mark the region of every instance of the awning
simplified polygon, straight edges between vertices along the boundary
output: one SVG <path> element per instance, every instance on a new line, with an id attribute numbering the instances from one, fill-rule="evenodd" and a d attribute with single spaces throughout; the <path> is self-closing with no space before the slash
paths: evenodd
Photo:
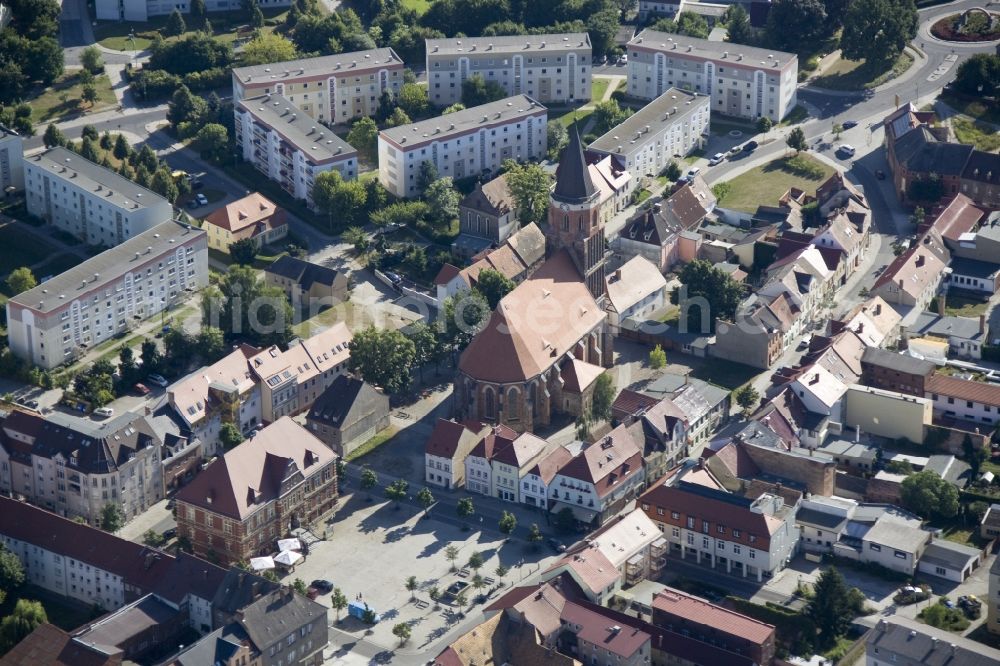
<path id="1" fill-rule="evenodd" d="M 251 569 L 254 571 L 261 571 L 275 568 L 275 561 L 272 557 L 266 556 L 268 557 L 263 557 L 251 558 L 250 563 Z"/>
<path id="2" fill-rule="evenodd" d="M 274 558 L 274 562 L 287 566 L 292 566 L 300 560 L 302 559 L 302 555 L 292 550 L 286 550 L 281 552 L 276 556 Z"/>
<path id="3" fill-rule="evenodd" d="M 290 538 L 288 539 L 282 539 L 278 541 L 278 547 L 279 551 L 296 551 L 301 550 L 302 544 L 298 538 Z"/>

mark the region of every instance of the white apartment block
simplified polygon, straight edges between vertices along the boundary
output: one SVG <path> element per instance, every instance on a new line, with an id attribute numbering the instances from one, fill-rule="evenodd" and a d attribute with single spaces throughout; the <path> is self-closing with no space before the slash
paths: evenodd
<path id="1" fill-rule="evenodd" d="M 357 151 L 332 131 L 316 121 L 285 98 L 276 94 L 241 100 L 235 106 L 235 141 L 238 154 L 291 195 L 312 205 L 312 189 L 316 175 L 325 171 L 337 170 L 345 180 L 355 179 L 358 174 Z"/>
<path id="2" fill-rule="evenodd" d="M 711 106 L 709 97 L 676 88 L 671 88 L 589 145 L 588 150 L 597 154 L 614 156 L 632 175 L 631 182 L 633 187 L 645 176 L 654 177 L 659 175 L 676 156 L 685 156 L 694 150 L 702 148 L 709 132 Z"/>
<path id="3" fill-rule="evenodd" d="M 458 179 L 497 171 L 504 160 L 526 161 L 540 159 L 547 151 L 546 125 L 548 109 L 524 94 L 511 97 L 424 121 L 381 130 L 378 140 L 379 181 L 394 195 L 406 198 L 419 195 L 417 180 L 421 164 L 426 161 L 434 165 L 440 175 Z"/>
<path id="4" fill-rule="evenodd" d="M 327 124 L 345 123 L 355 118 L 374 115 L 377 111 L 380 97 L 387 90 L 394 98 L 403 83 L 404 63 L 390 47 L 369 50 L 236 68 L 232 69 L 233 101 L 273 94 L 282 96 L 311 118 Z"/>
<path id="5" fill-rule="evenodd" d="M 685 0 L 639 0 L 638 13 L 640 19 L 645 19 L 649 17 L 665 17 L 673 19 L 683 10 L 685 4 Z"/>
<path id="6" fill-rule="evenodd" d="M 446 38 L 426 40 L 426 65 L 429 99 L 436 106 L 447 106 L 461 100 L 463 82 L 477 73 L 485 80 L 497 82 L 511 95 L 525 94 L 543 103 L 564 104 L 589 101 L 591 96 L 591 67 L 592 49 L 588 33 L 566 33 L 562 34 Z"/>
<path id="7" fill-rule="evenodd" d="M 174 207 L 165 198 L 128 180 L 115 172 L 92 162 L 64 148 L 56 147 L 23 160 L 27 211 L 90 245 L 113 247 L 164 222 L 171 221 Z"/>
<path id="8" fill-rule="evenodd" d="M 646 29 L 628 43 L 628 96 L 651 101 L 674 87 L 711 96 L 711 111 L 724 115 L 755 120 L 763 115 L 778 123 L 796 104 L 796 90 L 798 71 L 797 55 L 793 54 L 725 42 L 717 42 L 675 34 L 664 33 Z"/>
<path id="9" fill-rule="evenodd" d="M 8 343 L 13 354 L 41 368 L 50 369 L 72 360 L 78 354 L 128 330 L 136 322 L 147 319 L 174 305 L 208 284 L 207 234 L 200 229 L 168 221 L 140 234 L 9 300 L 7 304 Z"/>
<path id="10" fill-rule="evenodd" d="M 22 190 L 24 186 L 23 161 L 23 140 L 18 134 L 0 125 L 0 196 L 4 195 L 9 189 Z"/>
<path id="11" fill-rule="evenodd" d="M 190 12 L 190 0 L 96 0 L 96 19 L 102 20 L 146 22 L 151 16 L 167 16 L 177 8 L 183 15 Z M 206 8 L 209 12 L 243 10 L 242 0 L 205 0 Z M 260 5 L 263 9 L 278 7 L 286 7 L 292 4 L 291 0 L 260 0 Z"/>

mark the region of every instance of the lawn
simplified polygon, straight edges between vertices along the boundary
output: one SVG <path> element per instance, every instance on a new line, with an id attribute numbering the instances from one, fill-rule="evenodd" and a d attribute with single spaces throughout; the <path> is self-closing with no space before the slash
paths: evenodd
<path id="1" fill-rule="evenodd" d="M 572 109 L 556 119 L 568 129 L 576 122 L 579 130 L 582 130 L 593 111 L 592 107 L 585 109 Z"/>
<path id="2" fill-rule="evenodd" d="M 955 117 L 951 121 L 951 125 L 957 138 L 960 143 L 973 145 L 980 150 L 988 152 L 995 152 L 1000 149 L 1000 133 L 988 126 L 980 124 L 968 119 Z"/>
<path id="3" fill-rule="evenodd" d="M 721 207 L 747 212 L 753 212 L 761 205 L 776 205 L 779 198 L 793 186 L 812 193 L 817 186 L 834 173 L 834 168 L 803 153 L 796 156 L 782 157 L 755 168 L 729 181 L 730 189 L 717 204 Z"/>
<path id="4" fill-rule="evenodd" d="M 989 306 L 988 302 L 975 299 L 969 299 L 952 293 L 947 296 L 945 303 L 945 314 L 949 316 L 977 317 L 982 314 L 986 314 Z"/>
<path id="5" fill-rule="evenodd" d="M 338 322 L 343 322 L 353 331 L 357 331 L 373 325 L 383 328 L 400 329 L 419 318 L 416 314 L 411 312 L 413 318 L 404 318 L 396 314 L 394 310 L 391 314 L 370 305 L 358 305 L 350 301 L 346 301 L 320 312 L 311 318 L 293 325 L 293 331 L 298 337 L 306 338 L 316 334 Z"/>
<path id="6" fill-rule="evenodd" d="M 170 16 L 165 15 L 156 17 L 145 23 L 135 22 L 98 22 L 94 29 L 95 35 L 99 43 L 106 48 L 121 51 L 140 51 L 148 49 L 152 42 L 151 33 L 158 31 L 162 32 Z M 211 12 L 209 17 L 215 37 L 221 41 L 231 43 L 237 39 L 239 27 L 249 27 L 246 11 L 241 10 L 224 12 Z M 280 8 L 262 8 L 266 23 L 262 30 L 266 32 L 272 32 L 275 26 L 283 22 L 288 10 Z M 180 37 L 194 33 L 196 26 L 188 24 L 188 31 Z M 129 40 L 129 33 L 134 33 L 134 40 Z M 191 17 L 185 16 L 185 21 L 189 21 Z"/>
<path id="7" fill-rule="evenodd" d="M 394 437 L 397 432 L 395 427 L 389 426 L 389 427 L 372 437 L 349 454 L 345 458 L 347 462 L 352 462 L 370 453 Z"/>
<path id="8" fill-rule="evenodd" d="M 779 126 L 789 126 L 803 122 L 809 117 L 807 109 L 803 105 L 799 104 L 792 108 L 785 117 L 779 124 Z"/>
<path id="9" fill-rule="evenodd" d="M 1000 106 L 962 95 L 943 93 L 938 99 L 956 111 L 975 119 L 996 124 L 1000 124 Z"/>
<path id="10" fill-rule="evenodd" d="M 420 15 L 424 14 L 429 8 L 433 0 L 402 0 L 401 4 L 405 8 L 414 10 Z"/>
<path id="11" fill-rule="evenodd" d="M 605 94 L 611 79 L 599 78 L 592 78 L 592 90 L 591 101 L 595 103 L 603 100 Z"/>
<path id="12" fill-rule="evenodd" d="M 99 96 L 92 106 L 80 101 L 83 87 L 78 81 L 76 73 L 67 73 L 58 79 L 49 87 L 39 91 L 36 96 L 27 100 L 32 109 L 32 123 L 44 123 L 99 110 L 117 105 L 117 99 L 111 87 L 110 81 L 105 74 L 94 78 L 94 85 Z"/>
<path id="13" fill-rule="evenodd" d="M 0 245 L 3 249 L 0 253 L 0 275 L 5 276 L 14 269 L 23 266 L 29 266 L 44 260 L 54 252 L 54 248 L 37 236 L 12 223 L 0 223 Z"/>
<path id="14" fill-rule="evenodd" d="M 855 91 L 874 88 L 904 73 L 913 63 L 913 58 L 906 53 L 901 53 L 891 68 L 873 67 L 866 66 L 865 60 L 853 61 L 841 58 L 832 64 L 822 75 L 814 80 L 812 85 L 825 89 Z"/>
<path id="15" fill-rule="evenodd" d="M 718 359 L 707 358 L 690 364 L 692 368 L 691 376 L 727 389 L 733 390 L 742 386 L 761 373 L 759 369 L 746 365 Z"/>

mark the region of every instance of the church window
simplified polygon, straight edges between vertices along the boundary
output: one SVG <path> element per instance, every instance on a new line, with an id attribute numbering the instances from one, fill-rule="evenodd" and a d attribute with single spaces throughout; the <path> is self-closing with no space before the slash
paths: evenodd
<path id="1" fill-rule="evenodd" d="M 514 419 L 518 418 L 519 411 L 518 398 L 518 391 L 513 387 L 508 390 L 506 408 L 508 417 Z"/>
<path id="2" fill-rule="evenodd" d="M 569 229 L 569 218 L 568 214 L 564 214 L 563 224 L 562 226 L 564 231 L 568 231 Z"/>
<path id="3" fill-rule="evenodd" d="M 493 388 L 488 387 L 484 389 L 483 396 L 483 401 L 484 405 L 483 410 L 483 414 L 484 418 L 491 419 L 495 417 L 495 394 Z"/>

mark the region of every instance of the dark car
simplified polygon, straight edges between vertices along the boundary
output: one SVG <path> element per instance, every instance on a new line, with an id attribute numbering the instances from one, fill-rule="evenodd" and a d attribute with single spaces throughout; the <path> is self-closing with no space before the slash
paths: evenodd
<path id="1" fill-rule="evenodd" d="M 142 383 L 136 383 L 133 388 L 136 393 L 143 396 L 150 394 L 150 389 Z"/>
<path id="2" fill-rule="evenodd" d="M 842 123 L 842 128 L 846 130 L 849 129 L 856 127 L 859 123 L 856 121 L 851 120 L 847 120 Z"/>
<path id="3" fill-rule="evenodd" d="M 176 535 L 176 528 L 170 528 L 165 530 L 162 535 L 165 540 L 173 539 Z"/>
<path id="4" fill-rule="evenodd" d="M 748 142 L 743 146 L 743 152 L 752 152 L 758 148 L 759 146 L 758 142 L 752 140 Z"/>
<path id="5" fill-rule="evenodd" d="M 876 170 L 875 173 L 877 179 L 880 180 L 885 180 L 886 178 L 886 173 L 882 170 Z"/>
<path id="6" fill-rule="evenodd" d="M 310 586 L 314 588 L 323 594 L 326 594 L 332 592 L 334 586 L 330 581 L 323 579 L 318 579 L 311 582 Z"/>
<path id="7" fill-rule="evenodd" d="M 554 538 L 550 538 L 546 540 L 548 544 L 553 551 L 557 553 L 561 553 L 566 551 L 566 546 Z"/>

